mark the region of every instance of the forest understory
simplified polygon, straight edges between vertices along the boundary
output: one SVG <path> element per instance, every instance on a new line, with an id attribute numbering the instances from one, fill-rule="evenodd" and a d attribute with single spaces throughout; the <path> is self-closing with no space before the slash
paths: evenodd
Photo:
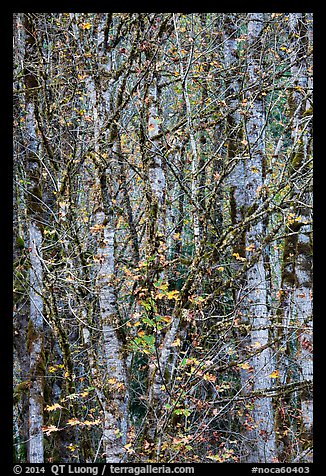
<path id="1" fill-rule="evenodd" d="M 14 460 L 19 463 L 102 463 L 312 463 L 312 336 L 312 206 L 313 29 L 311 13 L 17 13 L 13 14 L 13 146 L 14 386 L 13 390 Z"/>

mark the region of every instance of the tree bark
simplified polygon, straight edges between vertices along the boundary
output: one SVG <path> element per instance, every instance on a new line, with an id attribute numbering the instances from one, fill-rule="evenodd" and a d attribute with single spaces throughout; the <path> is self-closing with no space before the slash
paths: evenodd
<path id="1" fill-rule="evenodd" d="M 263 98 L 255 91 L 254 87 L 262 70 L 262 60 L 264 52 L 263 32 L 264 26 L 264 14 L 255 14 L 249 14 L 248 31 L 248 75 L 253 91 L 249 96 L 251 103 L 250 115 L 246 124 L 247 138 L 249 149 L 249 157 L 246 164 L 246 191 L 247 213 L 250 206 L 259 203 L 259 193 L 263 185 L 263 163 L 266 154 L 265 145 L 265 115 Z M 261 347 L 268 346 L 252 358 L 253 376 L 253 390 L 267 389 L 272 387 L 272 381 L 270 375 L 273 370 L 272 350 L 268 345 L 270 340 L 269 333 L 269 323 L 267 304 L 267 288 L 265 270 L 262 252 L 247 272 L 247 301 L 252 323 L 251 340 L 253 349 L 257 342 Z M 254 447 L 252 453 L 248 459 L 249 462 L 272 462 L 276 455 L 274 424 L 274 415 L 271 397 L 260 397 L 254 403 L 253 417 L 254 421 Z M 264 235 L 264 228 L 262 222 L 252 224 L 246 234 L 246 242 L 247 260 L 252 259 L 254 251 L 261 246 Z"/>
<path id="2" fill-rule="evenodd" d="M 30 357 L 30 386 L 29 409 L 29 433 L 28 462 L 33 463 L 40 463 L 44 462 L 43 433 L 42 429 L 43 423 L 44 388 L 44 355 L 43 332 L 43 296 L 42 243 L 42 202 L 41 169 L 39 154 L 39 141 L 37 135 L 37 126 L 35 112 L 37 105 L 37 98 L 34 89 L 38 84 L 38 79 L 35 67 L 36 58 L 35 29 L 29 14 L 24 14 L 25 44 L 24 64 L 25 68 L 25 87 L 33 90 L 26 93 L 26 157 L 29 183 L 27 200 L 29 215 L 29 233 L 30 267 L 29 277 L 30 283 L 30 317 L 28 331 L 28 341 Z"/>
<path id="3" fill-rule="evenodd" d="M 307 22 L 306 14 L 294 13 L 289 16 L 292 53 L 292 66 L 291 70 L 293 86 L 290 104 L 293 119 L 292 136 L 294 147 L 294 155 L 292 159 L 292 169 L 294 174 L 293 183 L 293 212 L 298 225 L 295 255 L 295 269 L 292 312 L 296 318 L 301 329 L 298 335 L 298 361 L 300 372 L 300 380 L 307 380 L 312 381 L 313 375 L 312 344 L 312 264 L 311 223 L 312 187 L 311 170 L 309 163 L 311 156 L 311 132 L 312 110 L 309 96 L 309 86 L 307 70 L 308 39 Z M 312 391 L 301 393 L 301 405 L 303 429 L 303 450 L 307 449 L 311 443 L 313 424 L 313 410 Z M 308 453 L 305 460 L 312 462 L 312 453 Z"/>
<path id="4" fill-rule="evenodd" d="M 98 258 L 100 263 L 97 280 L 97 286 L 99 298 L 100 318 L 103 336 L 103 347 L 106 372 L 104 379 L 104 391 L 106 398 L 104 404 L 104 420 L 103 443 L 106 461 L 113 463 L 122 462 L 125 452 L 124 447 L 127 441 L 128 417 L 128 404 L 129 398 L 126 367 L 121 338 L 118 331 L 121 326 L 116 300 L 115 281 L 115 220 L 112 208 L 112 200 L 107 177 L 110 171 L 104 170 L 100 173 L 99 182 L 101 193 L 101 206 L 103 212 L 97 213 L 97 219 L 103 228 L 103 234 L 98 243 Z"/>
<path id="5" fill-rule="evenodd" d="M 30 269 L 30 317 L 28 333 L 30 357 L 30 387 L 29 410 L 29 436 L 28 461 L 31 463 L 40 463 L 44 462 L 43 438 L 43 430 L 42 432 L 43 420 L 44 390 L 44 354 L 43 331 L 43 300 L 42 296 L 43 278 L 43 273 L 41 260 L 42 254 L 42 234 L 36 223 L 32 221 L 29 228 L 31 250 L 30 255 L 31 266 Z"/>

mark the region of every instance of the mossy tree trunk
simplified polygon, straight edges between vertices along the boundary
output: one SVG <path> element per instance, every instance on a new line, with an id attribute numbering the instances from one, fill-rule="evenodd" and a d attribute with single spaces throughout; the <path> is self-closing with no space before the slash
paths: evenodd
<path id="1" fill-rule="evenodd" d="M 232 226 L 236 228 L 233 246 L 233 257 L 232 267 L 235 273 L 241 273 L 246 255 L 246 229 L 242 224 L 245 218 L 246 204 L 246 186 L 247 174 L 244 147 L 241 142 L 243 138 L 243 120 L 240 114 L 241 98 L 241 74 L 239 66 L 237 35 L 238 31 L 236 15 L 225 15 L 223 32 L 224 46 L 224 60 L 227 70 L 227 74 L 225 83 L 226 99 L 229 109 L 226 120 L 226 125 L 224 133 L 226 138 L 226 149 L 229 163 L 232 170 L 228 179 L 229 191 L 229 207 Z M 249 328 L 250 320 L 250 314 L 246 308 L 245 298 L 246 280 L 245 271 L 233 285 L 233 297 L 235 309 L 235 314 L 242 324 Z M 239 369 L 242 395 L 246 395 L 252 391 L 251 372 L 249 365 L 245 365 Z M 250 332 L 236 331 L 240 343 L 239 348 L 239 358 L 246 360 L 250 346 Z M 247 442 L 251 439 L 250 423 L 252 418 L 249 411 L 244 410 L 240 421 L 246 429 Z M 251 448 L 245 443 L 244 456 L 251 452 Z"/>
<path id="2" fill-rule="evenodd" d="M 18 365 L 13 369 L 18 375 L 18 384 L 14 390 L 14 403 L 18 405 L 14 412 L 14 420 L 17 425 L 17 431 L 14 437 L 15 445 L 15 462 L 21 463 L 26 461 L 29 436 L 29 429 L 27 416 L 29 411 L 29 384 L 30 358 L 27 346 L 28 325 L 30 312 L 28 299 L 26 299 L 26 289 L 29 278 L 29 263 L 27 250 L 29 245 L 28 232 L 28 226 L 24 212 L 26 208 L 26 197 L 24 192 L 18 184 L 22 174 L 22 165 L 18 158 L 24 150 L 24 140 L 20 140 L 18 144 L 14 143 L 14 153 L 13 172 L 15 183 L 13 190 L 13 259 L 14 269 L 13 310 L 13 332 L 14 362 L 17 358 Z M 14 64 L 15 86 L 18 90 L 24 86 L 24 80 L 19 76 L 20 66 L 23 62 L 25 49 L 24 30 L 18 26 L 23 24 L 23 14 L 18 13 L 13 15 L 14 47 Z M 19 101 L 16 97 L 14 104 L 14 112 L 19 111 Z"/>
<path id="3" fill-rule="evenodd" d="M 117 308 L 115 286 L 115 221 L 112 210 L 110 194 L 108 190 L 106 170 L 100 178 L 104 213 L 98 213 L 98 217 L 102 218 L 103 236 L 99 243 L 98 254 L 100 262 L 97 283 L 99 299 L 101 329 L 102 327 L 105 374 L 103 383 L 105 396 L 104 407 L 104 420 L 103 443 L 106 462 L 116 463 L 121 462 L 125 452 L 124 447 L 126 443 L 128 420 L 127 416 L 128 410 L 128 389 L 126 369 L 123 351 L 123 347 L 119 332 L 121 325 Z"/>
<path id="4" fill-rule="evenodd" d="M 37 51 L 36 53 L 35 30 L 31 14 L 24 14 L 25 50 L 24 60 L 25 72 L 25 86 L 28 91 L 26 94 L 25 149 L 28 179 L 27 198 L 29 221 L 29 240 L 30 260 L 29 281 L 30 317 L 28 331 L 28 342 L 30 358 L 30 364 L 29 429 L 28 463 L 40 463 L 44 462 L 43 433 L 42 429 L 43 423 L 44 389 L 44 353 L 43 330 L 43 296 L 42 243 L 43 239 L 42 232 L 43 223 L 42 218 L 42 204 L 41 155 L 40 145 L 37 133 L 36 111 L 37 105 L 37 94 L 34 88 L 38 87 L 38 78 L 35 69 Z"/>
<path id="5" fill-rule="evenodd" d="M 189 72 L 192 66 L 194 51 L 193 37 L 194 33 L 194 16 L 191 14 L 191 45 L 187 60 L 187 67 L 183 67 L 183 59 L 181 42 L 181 38 L 179 34 L 179 28 L 180 30 L 178 15 L 173 14 L 173 18 L 176 42 L 177 51 L 180 59 L 179 63 L 180 67 L 180 74 L 182 82 L 182 92 L 185 105 L 185 110 L 189 136 L 190 141 L 191 161 L 191 188 L 192 210 L 192 224 L 193 232 L 194 250 L 196 257 L 200 252 L 200 244 L 202 237 L 201 230 L 202 232 L 201 220 L 199 210 L 199 201 L 201 196 L 200 189 L 199 171 L 200 159 L 193 122 L 193 114 L 188 87 Z"/>
<path id="6" fill-rule="evenodd" d="M 303 462 L 311 460 L 312 401 L 311 270 L 311 127 L 309 14 L 61 13 L 53 14 L 15 14 L 15 68 L 14 113 L 16 181 L 17 241 L 15 251 L 15 365 L 14 369 L 16 442 L 27 441 L 28 461 L 69 462 L 99 461 L 116 462 Z M 21 448 L 15 453 L 22 463 L 26 460 Z"/>
<path id="7" fill-rule="evenodd" d="M 263 96 L 259 93 L 260 89 L 260 77 L 262 73 L 265 44 L 264 43 L 264 14 L 248 14 L 248 73 L 250 88 L 247 98 L 251 107 L 246 123 L 246 131 L 249 153 L 249 157 L 246 162 L 246 196 L 247 210 L 255 204 L 261 204 L 260 193 L 263 186 L 263 168 L 266 155 L 265 142 L 265 129 L 266 121 Z M 246 301 L 251 323 L 251 345 L 253 350 L 257 345 L 263 347 L 261 351 L 254 354 L 251 360 L 253 371 L 252 379 L 254 391 L 272 388 L 272 380 L 270 376 L 273 370 L 272 350 L 270 346 L 269 325 L 270 325 L 267 306 L 267 291 L 266 272 L 261 248 L 264 236 L 264 227 L 261 221 L 255 221 L 250 225 L 246 235 L 246 259 L 254 261 L 247 271 L 247 291 Z M 253 426 L 254 446 L 248 462 L 271 462 L 276 455 L 275 450 L 274 412 L 273 413 L 272 398 L 263 396 L 254 400 L 253 418 L 254 422 Z"/>
<path id="8" fill-rule="evenodd" d="M 165 229 L 166 223 L 166 181 L 160 139 L 156 138 L 161 129 L 160 103 L 159 76 L 156 65 L 156 58 L 148 76 L 148 83 L 145 87 L 144 95 L 147 106 L 145 115 L 146 119 L 146 151 L 143 158 L 145 171 L 148 182 L 146 186 L 147 207 L 147 218 L 146 235 L 147 241 L 146 258 L 147 262 L 146 283 L 147 299 L 150 304 L 149 317 L 155 320 L 161 304 L 154 305 L 153 298 L 156 289 L 154 283 L 165 279 L 163 264 L 165 259 L 166 237 Z M 152 356 L 152 360 L 148 374 L 148 416 L 146 425 L 144 429 L 144 437 L 151 445 L 152 452 L 149 452 L 149 458 L 153 458 L 158 438 L 159 428 L 158 423 L 162 414 L 162 406 L 164 399 L 164 368 L 166 364 L 166 354 L 171 350 L 163 343 Z M 147 61 L 153 60 L 154 49 L 147 52 Z M 156 348 L 160 345 L 161 336 L 157 335 L 155 343 Z"/>
<path id="9" fill-rule="evenodd" d="M 289 15 L 289 23 L 291 47 L 291 73 L 292 87 L 289 94 L 289 110 L 292 121 L 291 133 L 293 145 L 293 152 L 291 166 L 292 209 L 288 218 L 289 226 L 295 229 L 292 249 L 293 271 L 292 278 L 288 275 L 290 279 L 292 288 L 288 289 L 290 312 L 298 328 L 296 336 L 296 359 L 298 363 L 300 380 L 312 380 L 313 376 L 312 345 L 312 244 L 311 240 L 312 206 L 312 173 L 311 169 L 312 147 L 311 143 L 312 123 L 311 93 L 309 89 L 310 83 L 310 75 L 308 71 L 309 43 L 309 36 L 308 15 L 303 13 L 294 13 Z M 303 452 L 307 451 L 311 443 L 313 422 L 312 394 L 310 390 L 299 395 L 302 419 L 301 447 Z M 307 452 L 305 457 L 305 461 L 312 461 L 312 452 Z M 287 240 L 291 242 L 291 237 Z"/>

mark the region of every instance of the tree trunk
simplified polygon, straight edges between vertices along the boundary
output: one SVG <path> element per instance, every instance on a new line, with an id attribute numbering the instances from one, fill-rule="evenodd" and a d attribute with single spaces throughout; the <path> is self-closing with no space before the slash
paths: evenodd
<path id="1" fill-rule="evenodd" d="M 249 149 L 249 157 L 246 164 L 246 192 L 247 214 L 251 214 L 249 208 L 260 203 L 259 197 L 263 184 L 263 163 L 266 154 L 265 147 L 265 116 L 263 99 L 254 89 L 262 69 L 262 60 L 264 52 L 263 34 L 264 20 L 264 14 L 249 14 L 248 33 L 249 44 L 248 61 L 248 70 L 249 80 L 253 90 L 249 97 L 251 104 L 251 112 L 246 124 L 247 138 Z M 267 288 L 265 270 L 262 251 L 247 271 L 247 301 L 252 323 L 251 338 L 252 349 L 257 344 L 262 347 L 268 346 L 252 357 L 253 375 L 253 391 L 272 388 L 272 381 L 270 375 L 273 370 L 272 350 L 268 345 L 270 341 L 269 334 L 269 321 L 267 305 Z M 253 451 L 249 458 L 249 462 L 272 462 L 276 456 L 274 424 L 274 415 L 271 397 L 260 397 L 254 403 L 253 417 L 254 421 L 254 446 Z M 263 222 L 253 222 L 246 234 L 246 242 L 247 260 L 253 259 L 253 254 L 259 250 L 264 236 Z"/>
<path id="2" fill-rule="evenodd" d="M 105 170 L 100 179 L 101 193 L 103 212 L 96 214 L 103 227 L 103 238 L 99 241 L 98 255 L 100 263 L 97 285 L 99 295 L 100 319 L 103 335 L 104 360 L 106 368 L 106 373 L 104 383 L 104 392 L 106 396 L 104 411 L 104 422 L 103 443 L 106 461 L 113 463 L 121 462 L 125 454 L 124 446 L 127 440 L 128 416 L 128 402 L 129 398 L 125 363 L 122 343 L 119 334 L 119 328 L 121 324 L 118 313 L 114 283 L 115 277 L 115 223 L 112 208 L 112 202 L 108 188 L 106 173 L 109 173 Z"/>
<path id="3" fill-rule="evenodd" d="M 43 444 L 43 430 L 42 432 L 43 420 L 44 390 L 44 355 L 43 332 L 43 299 L 42 297 L 43 275 L 41 259 L 42 255 L 42 234 L 36 223 L 32 221 L 29 228 L 30 238 L 30 259 L 31 263 L 30 272 L 30 317 L 28 334 L 30 357 L 30 388 L 29 411 L 29 446 L 28 451 L 29 455 L 28 460 L 31 463 L 40 463 L 44 462 Z"/>
<path id="4" fill-rule="evenodd" d="M 292 130 L 292 138 L 294 146 L 294 154 L 292 159 L 293 183 L 293 210 L 297 236 L 294 267 L 295 271 L 294 280 L 295 288 L 292 295 L 293 303 L 292 313 L 296 317 L 299 328 L 297 357 L 300 373 L 300 380 L 312 382 L 313 374 L 312 345 L 312 266 L 311 221 L 312 189 L 311 168 L 309 164 L 311 157 L 311 134 L 312 108 L 311 108 L 309 87 L 306 56 L 308 52 L 307 14 L 295 13 L 289 15 L 289 22 L 292 52 L 291 56 L 292 64 L 291 71 L 293 88 L 290 94 L 290 102 L 289 107 L 293 121 Z M 308 449 L 311 443 L 313 423 L 313 404 L 311 391 L 307 391 L 300 396 L 301 404 L 303 431 L 302 437 L 303 451 Z M 308 453 L 305 460 L 312 462 L 312 453 Z"/>
<path id="5" fill-rule="evenodd" d="M 30 387 L 29 410 L 29 434 L 28 463 L 40 463 L 44 462 L 43 437 L 43 431 L 44 379 L 44 355 L 43 332 L 43 300 L 42 296 L 43 290 L 42 249 L 42 207 L 41 166 L 39 156 L 39 141 L 37 135 L 37 127 L 35 113 L 37 105 L 37 97 L 34 89 L 38 84 L 38 78 L 35 69 L 36 58 L 35 29 L 29 14 L 24 14 L 25 42 L 25 52 L 24 59 L 25 73 L 26 100 L 26 154 L 28 177 L 29 181 L 27 202 L 29 211 L 29 233 L 30 267 L 29 279 L 30 283 L 30 317 L 28 331 L 28 341 L 30 357 Z"/>
<path id="6" fill-rule="evenodd" d="M 200 195 L 199 188 L 199 180 L 198 176 L 199 172 L 199 158 L 193 124 L 192 115 L 192 111 L 188 89 L 188 76 L 192 63 L 194 50 L 193 41 L 191 44 L 191 49 L 189 54 L 187 70 L 184 70 L 182 62 L 182 50 L 178 32 L 178 24 L 174 13 L 173 15 L 176 40 L 178 52 L 180 59 L 180 73 L 182 81 L 182 91 L 185 104 L 187 122 L 189 133 L 192 159 L 191 162 L 191 194 L 193 210 L 192 211 L 192 216 L 194 243 L 195 254 L 198 255 L 200 247 L 200 240 L 202 240 L 199 213 L 199 199 Z M 193 15 L 192 17 L 192 31 L 193 29 Z"/>

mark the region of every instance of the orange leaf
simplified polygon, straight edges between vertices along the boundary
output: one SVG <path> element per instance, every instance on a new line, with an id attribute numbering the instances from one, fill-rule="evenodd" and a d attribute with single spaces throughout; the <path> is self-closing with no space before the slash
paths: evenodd
<path id="1" fill-rule="evenodd" d="M 276 370 L 272 372 L 269 376 L 271 378 L 278 378 L 280 377 L 280 373 L 279 370 Z"/>

